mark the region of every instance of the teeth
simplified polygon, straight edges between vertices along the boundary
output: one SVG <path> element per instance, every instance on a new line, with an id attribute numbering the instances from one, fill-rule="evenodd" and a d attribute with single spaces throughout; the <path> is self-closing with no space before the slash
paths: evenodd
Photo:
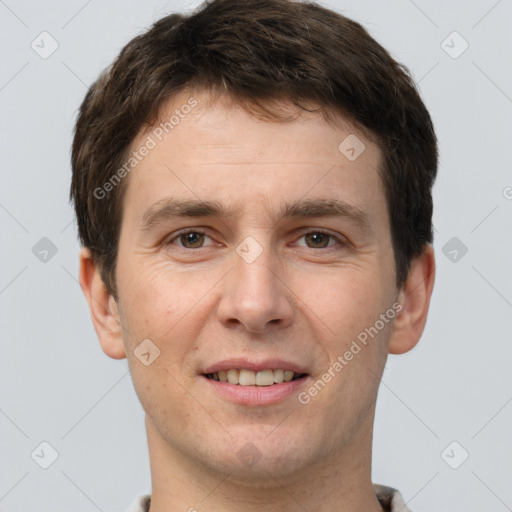
<path id="1" fill-rule="evenodd" d="M 253 371 L 252 371 L 244 369 L 240 370 L 239 375 L 238 384 L 246 386 L 249 385 L 255 385 L 256 383 L 256 373 Z"/>
<path id="2" fill-rule="evenodd" d="M 239 384 L 239 371 L 236 369 L 229 369 L 227 372 L 227 374 L 228 382 L 232 384 Z"/>
<path id="3" fill-rule="evenodd" d="M 268 386 L 274 384 L 274 372 L 271 370 L 263 370 L 265 371 L 260 371 L 255 374 L 255 384 L 259 386 Z"/>
<path id="4" fill-rule="evenodd" d="M 267 386 L 284 382 L 290 382 L 297 374 L 290 370 L 284 370 L 280 369 L 276 370 L 264 370 L 256 372 L 245 369 L 229 369 L 210 374 L 212 379 L 221 382 L 227 382 L 244 386 Z"/>
<path id="5" fill-rule="evenodd" d="M 273 375 L 274 373 L 274 382 L 277 383 L 282 383 L 284 380 L 284 370 L 274 370 Z"/>

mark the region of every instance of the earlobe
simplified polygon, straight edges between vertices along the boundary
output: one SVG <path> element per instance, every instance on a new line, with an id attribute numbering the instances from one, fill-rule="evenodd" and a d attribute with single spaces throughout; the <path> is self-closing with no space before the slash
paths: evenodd
<path id="1" fill-rule="evenodd" d="M 80 268 L 79 277 L 80 285 L 88 303 L 92 321 L 103 351 L 110 357 L 114 359 L 121 359 L 126 357 L 125 347 L 123 342 L 119 311 L 116 303 L 102 279 L 100 273 L 92 259 L 90 250 L 84 247 L 80 252 Z"/>
<path id="2" fill-rule="evenodd" d="M 398 299 L 402 307 L 395 319 L 389 345 L 389 353 L 396 354 L 402 354 L 414 348 L 420 339 L 425 326 L 435 279 L 435 259 L 432 245 L 428 244 L 421 255 L 417 257 L 412 261 L 407 281 L 400 293 Z"/>

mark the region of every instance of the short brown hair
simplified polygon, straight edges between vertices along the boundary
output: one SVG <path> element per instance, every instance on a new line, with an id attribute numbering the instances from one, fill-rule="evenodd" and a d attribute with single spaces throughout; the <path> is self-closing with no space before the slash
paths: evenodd
<path id="1" fill-rule="evenodd" d="M 115 60 L 90 87 L 79 110 L 72 148 L 72 179 L 70 198 L 74 202 L 81 244 L 89 248 L 107 287 L 116 299 L 115 269 L 126 179 L 111 190 L 105 200 L 98 199 L 93 191 L 105 184 L 123 164 L 134 139 L 142 128 L 154 122 L 164 101 L 187 87 L 226 93 L 246 109 L 264 111 L 269 119 L 279 119 L 280 115 L 271 105 L 274 100 L 290 101 L 302 108 L 305 102 L 316 104 L 327 119 L 332 113 L 341 112 L 366 134 L 375 138 L 383 154 L 382 175 L 390 218 L 398 288 L 405 283 L 412 259 L 420 254 L 427 243 L 432 243 L 432 187 L 437 171 L 437 141 L 430 116 L 406 67 L 399 63 L 356 22 L 314 3 L 288 0 L 214 0 L 205 2 L 191 15 L 172 14 L 156 22 L 149 30 L 130 41 Z"/>

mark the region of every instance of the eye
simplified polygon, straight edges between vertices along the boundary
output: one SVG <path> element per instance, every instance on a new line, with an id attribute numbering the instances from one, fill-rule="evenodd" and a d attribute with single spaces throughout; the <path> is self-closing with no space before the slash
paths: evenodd
<path id="1" fill-rule="evenodd" d="M 197 229 L 180 232 L 166 243 L 168 245 L 176 245 L 182 249 L 198 249 L 206 247 L 205 244 L 205 240 L 208 239 L 213 240 L 206 233 Z M 321 249 L 338 244 L 343 246 L 345 244 L 341 239 L 330 233 L 319 230 L 307 232 L 301 235 L 298 240 L 303 239 L 307 242 L 304 244 L 297 244 L 300 246 L 315 249 Z"/>
<path id="2" fill-rule="evenodd" d="M 317 231 L 311 231 L 304 234 L 299 238 L 299 240 L 303 238 L 306 240 L 306 247 L 315 249 L 320 248 L 320 249 L 334 245 L 337 243 L 343 245 L 342 241 L 331 233 L 315 230 Z M 305 246 L 300 244 L 298 245 Z"/>
<path id="3" fill-rule="evenodd" d="M 179 242 L 178 247 L 185 249 L 195 249 L 204 247 L 204 242 L 206 238 L 212 239 L 202 231 L 195 229 L 197 230 L 190 230 L 179 233 L 174 237 L 167 242 L 167 244 L 173 244 L 176 240 Z"/>

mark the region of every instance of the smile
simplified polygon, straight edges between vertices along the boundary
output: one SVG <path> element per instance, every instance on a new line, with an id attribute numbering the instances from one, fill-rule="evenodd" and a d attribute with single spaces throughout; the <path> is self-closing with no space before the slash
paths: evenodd
<path id="1" fill-rule="evenodd" d="M 268 369 L 259 371 L 255 371 L 248 369 L 237 369 L 234 368 L 226 370 L 220 370 L 217 372 L 206 374 L 204 375 L 209 379 L 221 382 L 225 382 L 236 385 L 245 386 L 269 386 L 298 379 L 306 375 L 297 373 L 290 370 L 276 369 L 277 370 Z"/>

